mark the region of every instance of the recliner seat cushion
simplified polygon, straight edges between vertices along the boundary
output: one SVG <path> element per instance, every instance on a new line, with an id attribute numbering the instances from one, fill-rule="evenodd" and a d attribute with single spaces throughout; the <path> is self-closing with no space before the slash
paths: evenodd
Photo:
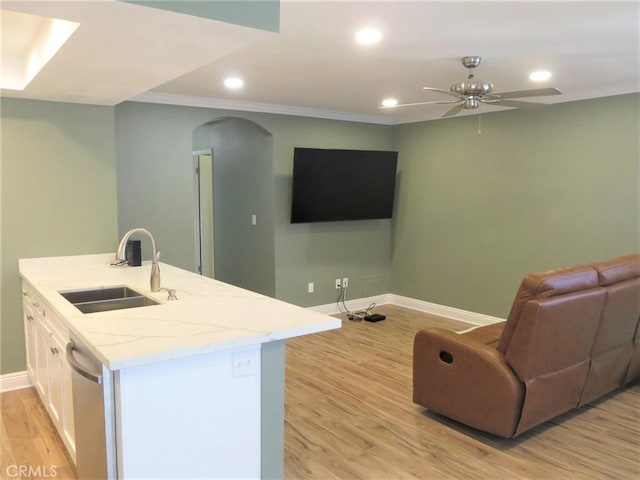
<path id="1" fill-rule="evenodd" d="M 496 346 L 503 332 L 504 328 L 505 322 L 498 322 L 490 325 L 482 326 L 461 334 L 467 338 L 469 338 L 488 346 Z"/>

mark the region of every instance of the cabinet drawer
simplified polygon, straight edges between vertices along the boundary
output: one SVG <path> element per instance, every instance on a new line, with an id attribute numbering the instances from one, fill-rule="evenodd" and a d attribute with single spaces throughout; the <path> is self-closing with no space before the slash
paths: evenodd
<path id="1" fill-rule="evenodd" d="M 46 319 L 48 325 L 54 335 L 60 339 L 65 346 L 69 338 L 69 330 L 56 312 L 51 308 L 45 307 L 44 311 L 44 315 Z"/>
<path id="2" fill-rule="evenodd" d="M 44 315 L 44 302 L 40 296 L 34 292 L 31 288 L 24 284 L 22 289 L 23 297 L 23 303 L 28 303 L 30 306 L 33 312 L 39 315 Z"/>

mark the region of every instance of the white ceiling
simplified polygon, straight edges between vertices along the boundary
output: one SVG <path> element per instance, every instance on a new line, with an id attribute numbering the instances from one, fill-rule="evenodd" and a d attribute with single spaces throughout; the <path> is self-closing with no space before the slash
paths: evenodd
<path id="1" fill-rule="evenodd" d="M 554 86 L 565 92 L 560 96 L 535 98 L 541 103 L 557 103 L 640 91 L 639 2 L 535 1 L 460 2 L 456 1 L 338 1 L 281 0 L 281 31 L 277 34 L 110 0 L 33 2 L 2 0 L 2 9 L 70 20 L 82 23 L 67 43 L 23 92 L 2 90 L 4 96 L 111 105 L 130 99 L 369 121 L 389 124 L 439 118 L 451 105 L 431 105 L 379 110 L 381 99 L 392 96 L 404 103 L 449 99 L 446 95 L 421 90 L 422 85 L 447 89 L 451 83 L 464 79 L 467 72 L 459 62 L 463 55 L 480 55 L 483 59 L 475 77 L 493 82 L 496 92 Z M 354 44 L 355 30 L 364 26 L 377 26 L 384 35 L 380 44 L 364 47 Z M 233 73 L 244 77 L 246 86 L 240 91 L 227 91 L 222 85 L 223 76 Z M 537 85 L 527 78 L 531 71 L 544 68 L 553 71 L 552 79 Z M 484 105 L 479 111 L 485 113 L 501 109 Z M 3 25 L 3 44 L 12 32 Z"/>

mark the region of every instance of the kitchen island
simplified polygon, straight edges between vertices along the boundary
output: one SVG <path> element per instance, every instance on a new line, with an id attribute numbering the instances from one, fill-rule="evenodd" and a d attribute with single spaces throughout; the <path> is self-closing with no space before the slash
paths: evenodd
<path id="1" fill-rule="evenodd" d="M 114 254 L 22 259 L 19 265 L 24 294 L 34 296 L 61 325 L 56 335 L 65 336 L 101 365 L 104 416 L 105 470 L 109 478 L 276 478 L 282 476 L 284 402 L 284 341 L 288 338 L 341 327 L 340 320 L 164 264 L 160 264 L 162 287 L 175 290 L 177 300 L 169 300 L 166 291 L 150 292 L 148 262 L 139 267 L 113 266 Z M 74 290 L 93 289 L 113 286 L 126 286 L 155 301 L 156 305 L 84 314 L 60 294 Z M 78 391 L 74 391 L 75 433 L 85 435 L 75 441 L 80 475 L 83 444 L 92 440 L 86 433 L 87 414 L 78 415 Z M 44 366 L 40 365 L 29 372 L 35 377 Z"/>

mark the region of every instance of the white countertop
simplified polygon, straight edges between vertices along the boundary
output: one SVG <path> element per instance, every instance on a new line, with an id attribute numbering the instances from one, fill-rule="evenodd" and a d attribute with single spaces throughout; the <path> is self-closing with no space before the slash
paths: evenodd
<path id="1" fill-rule="evenodd" d="M 176 289 L 177 301 L 167 301 L 167 292 L 150 292 L 150 262 L 143 262 L 142 267 L 112 266 L 114 253 L 105 254 L 25 259 L 19 261 L 20 276 L 36 290 L 67 324 L 70 330 L 111 370 L 143 365 L 189 356 L 259 344 L 342 327 L 341 320 L 168 265 L 160 262 L 161 287 Z M 160 305 L 84 314 L 60 295 L 58 291 L 90 288 L 125 285 L 157 301 Z"/>

